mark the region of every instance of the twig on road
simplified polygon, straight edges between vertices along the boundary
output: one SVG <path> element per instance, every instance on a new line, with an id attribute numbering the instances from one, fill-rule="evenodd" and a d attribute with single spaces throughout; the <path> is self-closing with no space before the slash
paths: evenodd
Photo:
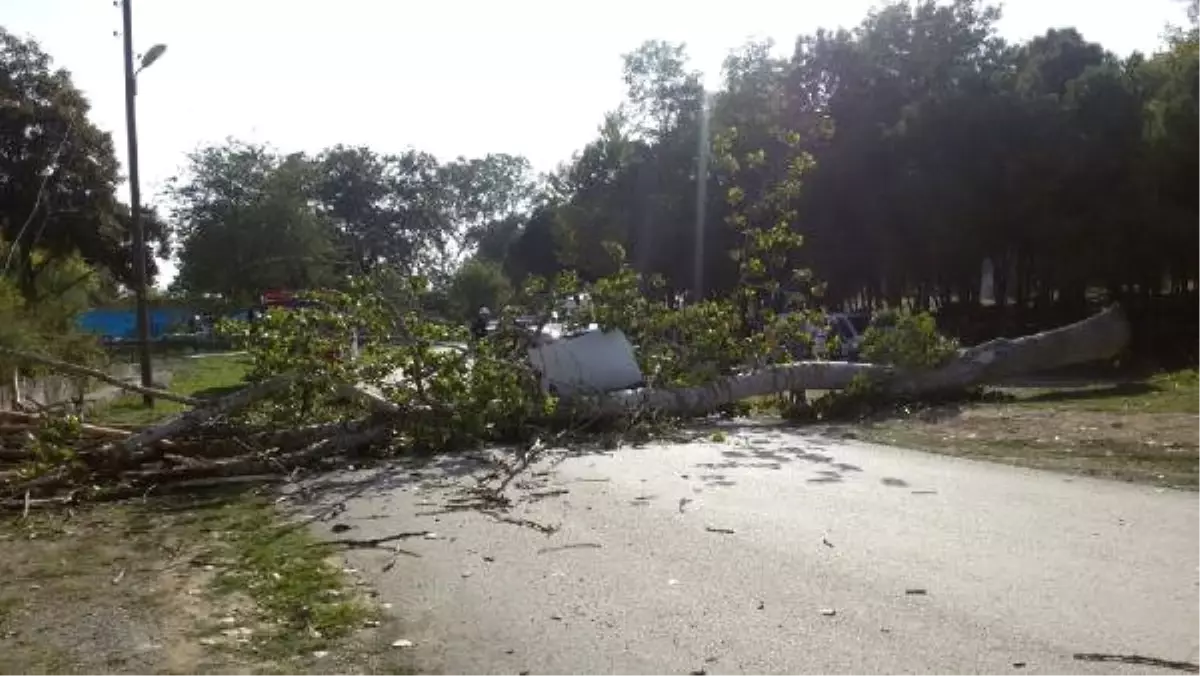
<path id="1" fill-rule="evenodd" d="M 1094 662 L 1112 662 L 1135 665 L 1153 666 L 1193 673 L 1200 673 L 1200 665 L 1183 661 L 1173 661 L 1133 654 L 1075 653 L 1074 660 Z"/>
<path id="2" fill-rule="evenodd" d="M 530 528 L 548 536 L 553 534 L 559 530 L 560 526 L 548 525 L 543 524 L 527 519 L 509 516 L 500 513 L 494 510 L 478 510 L 483 514 L 497 521 Z"/>
<path id="3" fill-rule="evenodd" d="M 582 543 L 576 543 L 538 549 L 537 553 L 538 555 L 574 549 L 598 549 L 603 547 L 600 543 L 595 543 L 586 542 Z"/>
<path id="4" fill-rule="evenodd" d="M 330 541 L 328 544 L 348 548 L 378 548 L 387 543 L 398 540 L 427 536 L 431 532 L 426 530 L 424 531 L 406 531 L 378 538 L 364 539 L 339 539 Z"/>

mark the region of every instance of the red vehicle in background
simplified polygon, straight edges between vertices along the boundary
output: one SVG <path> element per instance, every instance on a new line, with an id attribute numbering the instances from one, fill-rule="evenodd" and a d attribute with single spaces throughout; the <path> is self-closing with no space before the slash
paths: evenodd
<path id="1" fill-rule="evenodd" d="M 284 308 L 291 309 L 316 306 L 317 302 L 297 297 L 298 293 L 286 290 L 270 290 L 263 293 L 260 297 L 260 311 L 265 312 L 273 308 Z M 334 361 L 347 358 L 356 359 L 358 353 L 359 335 L 355 332 L 350 335 L 347 348 L 332 351 L 326 356 L 329 360 Z"/>
<path id="2" fill-rule="evenodd" d="M 296 298 L 296 293 L 291 291 L 283 290 L 270 290 L 263 293 L 260 298 L 260 304 L 264 309 L 268 309 L 276 307 L 284 307 L 289 308 L 298 306 L 302 303 Z"/>

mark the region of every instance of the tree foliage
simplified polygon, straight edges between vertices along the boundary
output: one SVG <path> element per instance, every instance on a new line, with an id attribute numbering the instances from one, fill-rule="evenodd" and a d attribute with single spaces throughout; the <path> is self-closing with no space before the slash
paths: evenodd
<path id="1" fill-rule="evenodd" d="M 332 224 L 318 211 L 311 197 L 317 190 L 317 177 L 310 162 L 301 155 L 282 156 L 263 146 L 232 142 L 222 146 L 205 148 L 191 155 L 189 180 L 171 187 L 181 260 L 177 285 L 194 292 L 219 294 L 237 303 L 253 303 L 267 289 L 320 287 L 333 282 L 337 261 Z"/>
<path id="2" fill-rule="evenodd" d="M 872 363 L 893 365 L 911 369 L 932 369 L 943 365 L 957 355 L 958 345 L 955 341 L 939 334 L 933 316 L 926 312 L 912 313 L 905 311 L 890 310 L 880 313 L 874 317 L 864 336 L 862 355 L 865 360 Z"/>
<path id="3" fill-rule="evenodd" d="M 175 213 L 184 237 L 182 283 L 207 292 L 234 293 L 232 287 L 193 271 L 222 263 L 193 233 L 211 228 L 214 252 L 239 251 L 246 228 L 218 224 L 250 218 L 268 231 L 252 259 L 307 261 L 304 275 L 264 264 L 252 275 L 235 275 L 249 292 L 266 286 L 340 284 L 344 272 L 361 273 L 379 266 L 425 276 L 442 297 L 463 286 L 503 272 L 512 288 L 568 271 L 586 285 L 632 273 L 639 293 L 672 309 L 705 299 L 733 299 L 751 333 L 791 308 L 907 308 L 931 313 L 969 340 L 1079 317 L 1097 303 L 1118 300 L 1139 308 L 1167 298 L 1192 312 L 1200 270 L 1197 259 L 1197 45 L 1195 25 L 1173 30 L 1157 53 L 1119 57 L 1070 28 L 1056 28 L 1023 43 L 1005 42 L 995 31 L 1000 9 L 976 0 L 883 3 L 852 28 L 800 35 L 790 56 L 779 56 L 770 42 L 751 42 L 730 53 L 720 89 L 706 92 L 682 45 L 651 40 L 623 57 L 627 100 L 604 118 L 593 141 L 549 175 L 535 179 L 526 160 L 508 154 L 440 162 L 415 150 L 393 158 L 365 148 L 333 148 L 315 157 L 288 160 L 306 168 L 281 184 L 304 194 L 275 203 L 272 219 L 247 216 L 231 181 L 211 204 L 227 204 L 216 221 L 195 210 Z M 231 163 L 237 154 L 209 149 Z M 618 259 L 608 254 L 612 243 L 625 253 Z M 275 157 L 272 172 L 291 165 Z M 203 186 L 198 164 L 190 180 Z"/>
<path id="4" fill-rule="evenodd" d="M 175 286 L 180 293 L 215 294 L 239 304 L 254 302 L 266 289 L 300 290 L 342 286 L 348 277 L 383 269 L 428 276 L 444 287 L 470 255 L 490 251 L 503 260 L 508 244 L 496 235 L 528 208 L 535 194 L 527 160 L 502 154 L 442 164 L 430 154 L 412 150 L 396 155 L 378 153 L 367 147 L 334 146 L 312 157 L 303 153 L 283 154 L 267 146 L 231 140 L 193 152 L 183 173 L 173 180 L 168 190 L 179 242 L 180 272 Z"/>
<path id="5" fill-rule="evenodd" d="M 51 59 L 33 39 L 23 39 L 0 27 L 0 328 L 0 346 L 18 349 L 33 349 L 75 362 L 90 362 L 101 357 L 95 339 L 76 332 L 76 316 L 92 306 L 114 300 L 137 279 L 131 243 L 131 211 L 116 198 L 121 176 L 110 136 L 89 121 L 89 104 L 65 70 L 54 68 Z M 141 219 L 149 247 L 161 256 L 168 254 L 169 227 L 153 206 L 143 206 Z M 17 364 L 6 361 L 0 368 L 7 386 Z M 147 256 L 147 272 L 153 277 L 157 270 L 152 256 Z"/>
<path id="6" fill-rule="evenodd" d="M 11 274 L 27 300 L 37 297 L 38 277 L 59 262 L 79 256 L 86 264 L 102 268 L 124 284 L 133 282 L 135 271 L 129 246 L 129 209 L 115 197 L 120 176 L 111 138 L 88 120 L 89 104 L 65 70 L 53 68 L 51 59 L 33 39 L 22 39 L 0 27 L 0 140 L 0 237 L 16 246 L 6 248 L 1 265 L 5 274 Z M 148 242 L 164 251 L 168 235 L 165 223 L 152 208 L 142 215 Z M 149 259 L 148 272 L 155 273 L 154 260 Z"/>

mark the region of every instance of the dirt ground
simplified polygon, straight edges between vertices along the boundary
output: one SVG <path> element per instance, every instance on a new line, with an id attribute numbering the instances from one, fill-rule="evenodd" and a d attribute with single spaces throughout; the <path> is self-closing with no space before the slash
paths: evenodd
<path id="1" fill-rule="evenodd" d="M 1196 371 L 1161 375 L 1144 381 L 1113 383 L 1060 383 L 1000 388 L 990 394 L 994 400 L 963 405 L 935 407 L 843 429 L 871 441 L 1017 465 L 1176 488 L 1197 490 L 1200 439 Z"/>
<path id="2" fill-rule="evenodd" d="M 141 500 L 29 515 L 0 514 L 0 673 L 409 673 L 403 649 L 392 648 L 394 623 L 389 612 L 373 603 L 370 590 L 358 585 L 353 571 L 343 570 L 339 555 L 276 510 L 269 493 L 253 491 L 200 497 Z M 193 396 L 215 396 L 239 385 L 249 364 L 237 355 L 214 355 L 207 358 L 179 360 L 174 366 L 170 389 Z M 181 409 L 169 401 L 147 410 L 138 396 L 122 396 L 94 408 L 89 418 L 105 424 L 150 424 Z"/>
<path id="3" fill-rule="evenodd" d="M 390 614 L 373 603 L 332 555 L 300 529 L 287 529 L 268 507 L 239 500 L 219 506 L 137 505 L 100 506 L 72 514 L 4 518 L 0 529 L 0 673 L 410 673 L 401 650 L 392 647 Z"/>

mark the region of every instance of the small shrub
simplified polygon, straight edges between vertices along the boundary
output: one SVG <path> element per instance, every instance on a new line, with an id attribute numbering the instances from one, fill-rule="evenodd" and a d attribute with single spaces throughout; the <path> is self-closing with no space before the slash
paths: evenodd
<path id="1" fill-rule="evenodd" d="M 958 346 L 956 341 L 939 333 L 932 315 L 926 312 L 916 313 L 890 310 L 876 314 L 864 336 L 861 352 L 864 361 L 895 366 L 908 369 L 929 369 L 943 365 L 956 355 Z"/>
<path id="2" fill-rule="evenodd" d="M 928 313 L 912 313 L 900 311 L 885 311 L 876 315 L 864 336 L 861 354 L 865 362 L 894 366 L 906 370 L 923 370 L 937 368 L 955 357 L 959 343 L 938 332 L 933 317 Z M 816 420 L 859 419 L 883 413 L 908 411 L 911 403 L 882 392 L 877 384 L 859 375 L 844 390 L 821 397 L 808 411 L 798 412 Z"/>

